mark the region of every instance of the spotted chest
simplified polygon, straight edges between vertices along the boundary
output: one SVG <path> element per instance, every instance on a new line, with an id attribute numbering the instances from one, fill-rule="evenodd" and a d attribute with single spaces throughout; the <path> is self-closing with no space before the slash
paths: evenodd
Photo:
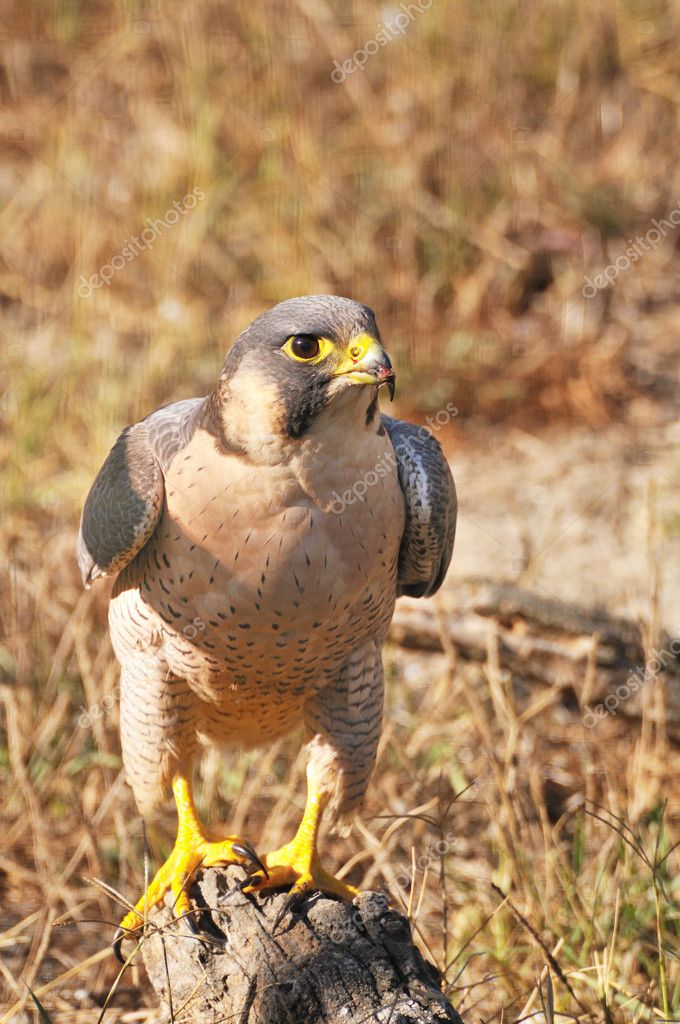
<path id="1" fill-rule="evenodd" d="M 253 467 L 234 457 L 219 455 L 203 442 L 191 445 L 175 459 L 166 477 L 166 501 L 162 518 L 152 539 L 121 576 L 112 603 L 111 621 L 114 644 L 156 647 L 172 672 L 187 679 L 194 692 L 218 711 L 229 711 L 232 721 L 259 712 L 268 717 L 272 700 L 278 705 L 278 716 L 296 715 L 308 692 L 333 680 L 351 652 L 368 639 L 384 637 L 394 609 L 398 555 L 404 520 L 403 500 L 395 473 L 374 470 L 380 460 L 389 468 L 389 441 L 373 435 L 364 449 L 328 464 L 324 509 L 306 493 L 295 473 L 285 466 Z M 126 603 L 125 615 L 116 614 L 115 602 Z"/>

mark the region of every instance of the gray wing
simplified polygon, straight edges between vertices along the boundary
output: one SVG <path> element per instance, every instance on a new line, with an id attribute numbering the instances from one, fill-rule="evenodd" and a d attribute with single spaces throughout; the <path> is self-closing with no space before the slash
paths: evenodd
<path id="1" fill-rule="evenodd" d="M 447 462 L 439 444 L 427 429 L 382 415 L 381 420 L 389 436 L 396 454 L 398 475 L 406 506 L 406 522 L 399 555 L 398 576 L 398 596 L 428 597 L 435 593 L 442 584 L 451 559 L 456 528 L 457 504 L 454 482 Z"/>
<path id="2" fill-rule="evenodd" d="M 77 543 L 77 559 L 86 589 L 96 577 L 114 575 L 133 559 L 153 534 L 161 514 L 165 495 L 164 474 L 173 456 L 188 444 L 198 422 L 205 399 L 190 399 L 163 407 L 142 421 L 126 428 L 117 440 L 92 485 L 83 509 Z"/>

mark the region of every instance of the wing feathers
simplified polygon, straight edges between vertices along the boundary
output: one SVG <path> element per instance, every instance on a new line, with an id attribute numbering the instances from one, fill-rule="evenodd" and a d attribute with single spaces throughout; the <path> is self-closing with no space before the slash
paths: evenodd
<path id="1" fill-rule="evenodd" d="M 163 475 L 173 456 L 187 444 L 199 419 L 204 399 L 193 399 L 173 404 L 156 411 L 144 420 L 125 429 L 116 442 L 95 479 L 84 506 L 77 544 L 77 557 L 84 584 L 87 588 L 96 577 L 114 575 L 130 562 L 152 536 L 161 514 L 165 494 Z"/>
<path id="2" fill-rule="evenodd" d="M 455 487 L 449 467 L 438 441 L 424 428 L 382 415 L 382 422 L 388 433 L 396 454 L 398 474 L 406 505 L 406 522 L 399 557 L 398 594 L 419 597 L 431 596 L 438 590 L 444 579 L 451 559 L 455 534 L 457 507 Z"/>
<path id="3" fill-rule="evenodd" d="M 148 540 L 156 526 L 164 495 L 163 477 L 160 466 L 148 444 L 148 432 L 145 423 L 139 423 L 124 430 L 109 454 L 94 482 L 84 506 L 77 546 L 78 561 L 85 586 L 97 577 L 115 574 L 127 564 Z"/>

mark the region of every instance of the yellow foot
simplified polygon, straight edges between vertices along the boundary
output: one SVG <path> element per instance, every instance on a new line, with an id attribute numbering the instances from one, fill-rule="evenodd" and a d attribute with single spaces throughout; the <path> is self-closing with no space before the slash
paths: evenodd
<path id="1" fill-rule="evenodd" d="M 297 837 L 279 849 L 263 856 L 264 869 L 251 876 L 243 887 L 243 891 L 247 893 L 266 891 L 292 885 L 291 893 L 300 894 L 315 891 L 330 893 L 349 901 L 360 893 L 356 888 L 335 877 L 324 869 L 319 861 L 314 844 Z"/>
<path id="2" fill-rule="evenodd" d="M 266 872 L 266 867 L 248 843 L 236 837 L 229 837 L 219 842 L 209 842 L 199 835 L 191 834 L 178 839 L 169 857 L 159 870 L 135 907 L 123 918 L 114 938 L 113 945 L 114 951 L 119 960 L 124 963 L 121 953 L 121 942 L 143 927 L 148 910 L 162 901 L 169 890 L 174 894 L 174 911 L 177 918 L 185 917 L 191 926 L 193 913 L 187 890 L 191 875 L 200 867 L 210 867 L 219 864 L 239 864 L 249 870 L 258 869 L 258 874 Z"/>

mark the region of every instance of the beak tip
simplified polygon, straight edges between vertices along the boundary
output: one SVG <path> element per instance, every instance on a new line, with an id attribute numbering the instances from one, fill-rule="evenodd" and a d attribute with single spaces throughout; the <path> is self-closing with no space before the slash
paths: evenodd
<path id="1" fill-rule="evenodd" d="M 395 392 L 396 378 L 394 371 L 391 366 L 387 367 L 382 367 L 378 372 L 378 383 L 379 387 L 386 386 L 390 397 L 390 402 L 393 401 Z"/>

